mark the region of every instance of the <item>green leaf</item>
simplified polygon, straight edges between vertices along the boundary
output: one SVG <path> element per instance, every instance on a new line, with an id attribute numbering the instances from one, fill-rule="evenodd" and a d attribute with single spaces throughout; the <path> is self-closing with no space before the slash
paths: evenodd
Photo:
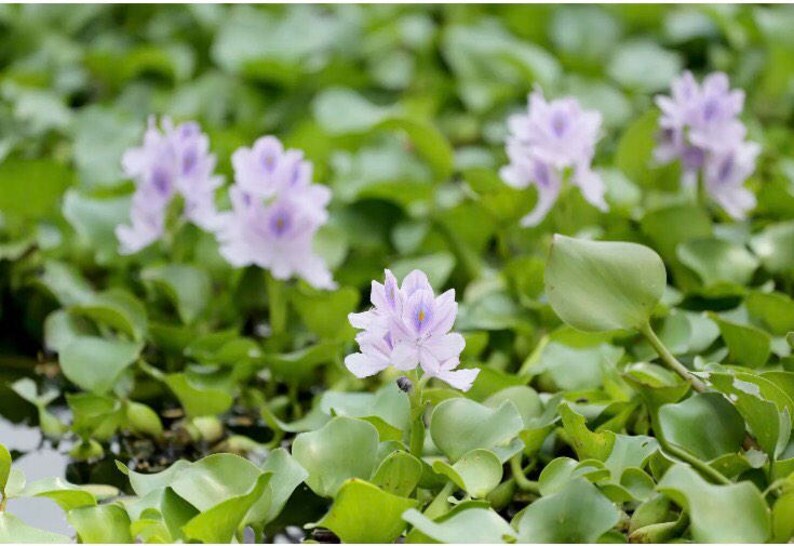
<path id="1" fill-rule="evenodd" d="M 444 251 L 429 255 L 399 259 L 391 264 L 390 268 L 394 274 L 399 279 L 404 279 L 413 269 L 418 269 L 426 273 L 430 283 L 435 290 L 439 290 L 443 288 L 454 268 L 455 264 L 455 257 L 450 253 Z"/>
<path id="2" fill-rule="evenodd" d="M 120 375 L 137 360 L 143 348 L 143 343 L 84 336 L 76 338 L 66 345 L 59 355 L 59 361 L 64 375 L 73 383 L 85 390 L 99 394 L 103 394 L 111 390 L 115 385 Z"/>
<path id="3" fill-rule="evenodd" d="M 624 329 L 638 329 L 647 324 L 652 311 L 661 298 L 666 284 L 666 273 L 661 258 L 649 248 L 631 243 L 586 241 L 555 235 L 545 273 L 546 292 L 553 310 L 567 323 L 580 330 L 597 332 Z"/>
<path id="4" fill-rule="evenodd" d="M 502 464 L 499 458 L 492 452 L 485 449 L 475 449 L 465 454 L 452 465 L 440 460 L 433 462 L 432 468 L 437 473 L 445 475 L 459 487 L 475 498 L 484 498 L 501 482 L 503 474 Z"/>
<path id="5" fill-rule="evenodd" d="M 679 74 L 683 66 L 682 61 L 678 54 L 662 48 L 655 41 L 640 39 L 623 43 L 616 51 L 609 63 L 607 69 L 610 76 L 624 87 L 641 92 L 650 93 L 661 91 L 666 89 L 672 79 Z"/>
<path id="6" fill-rule="evenodd" d="M 224 371 L 216 372 L 205 372 L 188 368 L 185 372 L 168 374 L 161 377 L 177 398 L 189 417 L 197 417 L 218 415 L 228 411 L 234 401 L 231 391 L 230 375 Z"/>
<path id="7" fill-rule="evenodd" d="M 5 445 L 0 444 L 0 495 L 5 497 L 5 492 L 11 471 L 12 461 L 11 455 Z"/>
<path id="8" fill-rule="evenodd" d="M 249 492 L 239 496 L 229 498 L 207 509 L 203 510 L 184 525 L 182 530 L 187 538 L 207 543 L 230 543 L 245 521 L 249 511 L 266 493 L 271 474 L 261 474 L 255 481 Z"/>
<path id="9" fill-rule="evenodd" d="M 659 483 L 657 489 L 669 497 L 689 513 L 691 521 L 690 527 L 693 540 L 702 543 L 746 542 L 751 543 L 765 543 L 771 534 L 770 512 L 762 495 L 751 482 L 745 481 L 729 485 L 713 485 L 707 482 L 695 471 L 689 467 L 677 464 L 670 468 Z"/>
<path id="10" fill-rule="evenodd" d="M 195 266 L 183 264 L 168 264 L 160 266 L 146 268 L 141 273 L 141 278 L 160 288 L 175 306 L 183 323 L 190 324 L 199 316 L 206 307 L 212 294 L 211 279 L 206 271 Z"/>
<path id="11" fill-rule="evenodd" d="M 370 479 L 377 460 L 378 433 L 375 427 L 367 422 L 346 417 L 336 417 L 316 431 L 299 434 L 295 439 L 292 448 L 293 457 L 308 471 L 307 484 L 316 494 L 327 497 L 334 497 L 344 482 L 351 478 Z"/>
<path id="12" fill-rule="evenodd" d="M 729 350 L 729 357 L 731 361 L 750 368 L 758 368 L 766 364 L 771 352 L 771 338 L 767 333 L 751 325 L 741 324 L 721 317 L 713 313 L 709 315 L 718 325 L 721 335 Z"/>
<path id="13" fill-rule="evenodd" d="M 712 386 L 720 392 L 726 395 L 745 420 L 762 449 L 773 459 L 780 455 L 789 442 L 794 414 L 794 402 L 780 389 L 773 383 L 763 377 L 747 373 L 738 372 L 734 375 L 726 373 L 710 373 L 708 379 Z"/>
<path id="14" fill-rule="evenodd" d="M 373 484 L 356 479 L 349 479 L 342 485 L 330 510 L 316 525 L 330 529 L 345 543 L 393 543 L 404 531 L 406 523 L 402 518 L 403 513 L 417 505 L 417 501 L 383 491 Z"/>
<path id="15" fill-rule="evenodd" d="M 429 430 L 434 443 L 451 461 L 455 462 L 471 451 L 477 449 L 490 449 L 510 443 L 524 427 L 522 417 L 514 404 L 507 399 L 498 408 L 493 409 L 464 398 L 453 398 L 438 404 L 431 415 Z"/>
<path id="16" fill-rule="evenodd" d="M 517 516 L 518 541 L 538 543 L 595 543 L 605 533 L 614 527 L 619 522 L 619 511 L 595 486 L 585 479 L 577 478 L 568 483 L 564 488 L 553 494 L 542 498 L 534 502 Z"/>
<path id="17" fill-rule="evenodd" d="M 8 159 L 0 163 L 0 210 L 4 215 L 26 219 L 38 219 L 53 216 L 57 213 L 57 206 L 64 191 L 72 184 L 74 176 L 72 172 L 67 166 L 52 159 Z"/>
<path id="18" fill-rule="evenodd" d="M 359 292 L 352 288 L 344 287 L 334 291 L 304 290 L 294 291 L 292 301 L 305 326 L 322 339 L 353 338 L 353 331 L 347 318 L 348 314 L 355 311 L 358 305 L 360 297 Z"/>
<path id="19" fill-rule="evenodd" d="M 261 468 L 263 472 L 273 473 L 270 482 L 270 504 L 263 522 L 268 523 L 273 520 L 279 515 L 295 489 L 308 477 L 308 472 L 283 448 L 278 448 L 270 453 Z"/>
<path id="20" fill-rule="evenodd" d="M 54 544 L 63 544 L 72 543 L 71 539 L 64 535 L 49 532 L 30 527 L 13 515 L 7 512 L 0 512 L 0 543 L 11 544 L 35 544 L 39 543 Z"/>
<path id="21" fill-rule="evenodd" d="M 794 220 L 770 225 L 757 235 L 752 238 L 750 245 L 753 251 L 760 260 L 764 268 L 773 273 L 784 273 L 794 270 Z"/>
<path id="22" fill-rule="evenodd" d="M 747 297 L 745 301 L 749 314 L 760 322 L 774 335 L 782 336 L 790 331 L 794 331 L 794 301 L 787 295 L 777 292 L 766 293 L 762 292 L 751 292 Z"/>
<path id="23" fill-rule="evenodd" d="M 706 287 L 714 287 L 724 283 L 742 285 L 748 284 L 759 264 L 758 259 L 743 246 L 721 239 L 712 238 L 710 239 L 696 239 L 687 241 L 680 244 L 677 249 L 677 255 L 681 262 L 696 273 Z"/>
<path id="24" fill-rule="evenodd" d="M 589 459 L 595 459 L 601 461 L 606 461 L 613 449 L 615 441 L 615 434 L 610 431 L 598 432 L 592 432 L 587 428 L 585 417 L 576 412 L 567 404 L 563 403 L 557 408 L 562 419 L 563 425 L 570 441 L 580 460 Z"/>
<path id="25" fill-rule="evenodd" d="M 409 453 L 402 451 L 394 451 L 381 462 L 373 476 L 372 483 L 388 493 L 405 497 L 410 496 L 417 486 L 422 476 L 423 468 L 421 461 Z"/>
<path id="26" fill-rule="evenodd" d="M 396 108 L 376 106 L 354 91 L 346 88 L 333 87 L 325 90 L 316 98 L 313 104 L 314 115 L 321 127 L 330 135 L 361 134 L 381 130 L 396 130 L 404 132 L 408 137 L 416 150 L 428 163 L 435 173 L 437 179 L 443 180 L 451 174 L 453 163 L 453 151 L 443 134 L 429 121 L 412 119 L 400 114 Z"/>
<path id="27" fill-rule="evenodd" d="M 500 390 L 488 397 L 483 403 L 486 407 L 497 408 L 507 399 L 513 403 L 520 413 L 525 426 L 530 426 L 536 418 L 540 417 L 543 413 L 543 405 L 537 392 L 533 389 L 525 385 L 519 385 L 515 386 L 510 386 Z"/>
<path id="28" fill-rule="evenodd" d="M 66 398 L 73 415 L 72 430 L 84 439 L 90 438 L 102 440 L 107 440 L 113 435 L 120 424 L 123 416 L 121 402 L 115 398 L 91 393 L 67 394 Z"/>
<path id="29" fill-rule="evenodd" d="M 20 496 L 29 497 L 40 497 L 49 498 L 56 502 L 63 510 L 68 512 L 77 508 L 88 506 L 93 506 L 97 504 L 95 496 L 83 488 L 67 482 L 60 478 L 56 477 L 54 478 L 47 478 L 28 484 L 22 492 Z"/>
<path id="30" fill-rule="evenodd" d="M 465 502 L 458 505 L 450 511 L 435 520 L 430 519 L 415 509 L 410 509 L 403 514 L 403 518 L 417 530 L 431 539 L 443 543 L 494 543 L 515 542 L 516 534 L 512 527 L 484 502 Z"/>
<path id="31" fill-rule="evenodd" d="M 61 212 L 74 229 L 83 244 L 94 251 L 98 264 L 108 264 L 118 259 L 118 243 L 115 233 L 116 226 L 124 219 L 128 217 L 130 204 L 130 197 L 121 197 L 101 198 L 86 196 L 73 188 L 66 191 Z"/>
<path id="32" fill-rule="evenodd" d="M 602 481 L 610 477 L 610 473 L 603 463 L 595 459 L 587 459 L 580 462 L 568 457 L 557 457 L 548 463 L 541 472 L 538 479 L 538 487 L 542 496 L 549 496 L 563 489 L 573 480 L 579 478 L 587 478 L 590 482 Z"/>
<path id="33" fill-rule="evenodd" d="M 378 428 L 382 437 L 386 429 L 392 429 L 395 440 L 401 440 L 404 432 L 408 431 L 410 422 L 410 402 L 407 395 L 399 389 L 395 383 L 391 383 L 379 389 L 376 393 L 353 393 L 329 391 L 324 394 L 320 402 L 320 409 L 327 414 L 359 418 L 369 421 Z"/>
<path id="34" fill-rule="evenodd" d="M 249 461 L 237 455 L 225 453 L 220 453 L 208 456 L 190 465 L 181 468 L 174 474 L 163 478 L 172 477 L 168 485 L 181 497 L 200 510 L 205 511 L 215 506 L 221 502 L 248 494 L 253 484 L 263 472 Z"/>
<path id="35" fill-rule="evenodd" d="M 67 513 L 67 518 L 70 524 L 74 527 L 81 542 L 87 544 L 126 543 L 132 543 L 133 539 L 130 533 L 130 520 L 126 511 L 122 506 L 115 504 L 94 506 L 87 506 L 74 509 Z"/>
<path id="36" fill-rule="evenodd" d="M 661 434 L 666 440 L 683 448 L 706 461 L 712 460 L 722 455 L 739 451 L 745 436 L 745 426 L 741 415 L 722 395 L 715 393 L 694 394 L 683 402 L 662 405 L 658 414 L 661 430 L 656 433 Z"/>
<path id="37" fill-rule="evenodd" d="M 146 333 L 148 320 L 145 307 L 135 296 L 123 289 L 115 288 L 95 295 L 83 302 L 70 308 L 70 312 L 78 316 L 85 316 L 100 324 L 108 326 L 127 335 L 136 341 L 140 341 Z"/>

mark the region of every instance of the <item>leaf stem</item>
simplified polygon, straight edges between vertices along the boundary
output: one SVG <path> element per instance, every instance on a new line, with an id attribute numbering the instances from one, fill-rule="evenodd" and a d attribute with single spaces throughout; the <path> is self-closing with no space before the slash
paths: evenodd
<path id="1" fill-rule="evenodd" d="M 646 338 L 656 351 L 666 366 L 671 369 L 688 382 L 689 382 L 694 390 L 700 393 L 707 391 L 704 383 L 690 372 L 681 362 L 677 360 L 658 337 L 651 327 L 649 321 L 638 330 Z"/>
<path id="2" fill-rule="evenodd" d="M 268 271 L 266 274 L 266 283 L 268 296 L 269 318 L 272 338 L 277 340 L 286 332 L 287 316 L 287 303 L 285 298 L 284 287 L 282 281 L 277 280 Z"/>
<path id="3" fill-rule="evenodd" d="M 524 453 L 520 452 L 510 459 L 510 467 L 512 472 L 512 476 L 517 486 L 522 490 L 537 494 L 540 494 L 538 482 L 530 480 L 527 478 L 521 465 L 523 454 Z"/>
<path id="4" fill-rule="evenodd" d="M 658 438 L 664 451 L 668 452 L 675 457 L 689 464 L 698 471 L 705 477 L 709 478 L 713 482 L 723 485 L 729 485 L 734 483 L 718 471 L 704 462 L 698 459 L 684 450 L 674 445 L 669 443 L 661 437 Z"/>

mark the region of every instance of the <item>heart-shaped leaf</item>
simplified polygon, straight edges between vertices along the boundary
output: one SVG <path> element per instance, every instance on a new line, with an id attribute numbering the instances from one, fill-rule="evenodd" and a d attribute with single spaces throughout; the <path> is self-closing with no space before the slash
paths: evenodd
<path id="1" fill-rule="evenodd" d="M 452 465 L 440 460 L 434 462 L 432 467 L 435 472 L 445 475 L 459 487 L 475 498 L 484 498 L 500 483 L 503 473 L 502 464 L 498 457 L 492 452 L 484 449 L 476 449 L 465 454 Z"/>
<path id="2" fill-rule="evenodd" d="M 666 284 L 666 272 L 661 258 L 649 248 L 634 243 L 589 241 L 555 235 L 545 273 L 546 294 L 553 309 L 566 323 L 578 329 L 592 332 L 626 329 L 640 329 L 647 323 L 653 309 L 661 298 Z"/>
<path id="3" fill-rule="evenodd" d="M 319 496 L 334 497 L 344 482 L 351 478 L 370 479 L 376 464 L 379 438 L 377 429 L 367 422 L 346 417 L 336 417 L 316 431 L 302 433 L 297 436 L 292 447 L 292 454 L 298 462 L 309 473 L 306 483 Z"/>
<path id="4" fill-rule="evenodd" d="M 670 468 L 659 483 L 657 489 L 669 497 L 690 514 L 692 538 L 697 542 L 710 543 L 738 542 L 759 543 L 766 542 L 771 532 L 770 512 L 760 492 L 749 480 L 729 485 L 713 485 L 707 482 L 694 470 L 687 466 L 677 464 Z"/>
<path id="5" fill-rule="evenodd" d="M 126 543 L 133 542 L 130 532 L 130 519 L 125 509 L 117 504 L 107 504 L 109 505 L 86 506 L 70 510 L 67 514 L 68 522 L 74 527 L 81 542 L 87 544 Z"/>
<path id="6" fill-rule="evenodd" d="M 711 460 L 725 454 L 738 451 L 745 437 L 744 421 L 739 413 L 722 395 L 715 393 L 696 394 L 682 402 L 662 405 L 658 413 L 661 430 L 656 433 L 661 434 L 666 440 L 683 448 L 704 460 Z"/>
<path id="7" fill-rule="evenodd" d="M 523 428 L 523 421 L 521 415 L 512 402 L 506 400 L 498 408 L 493 409 L 464 398 L 454 398 L 440 403 L 433 411 L 430 424 L 430 433 L 434 443 L 453 463 L 475 448 L 487 449 L 506 444 L 516 437 Z"/>

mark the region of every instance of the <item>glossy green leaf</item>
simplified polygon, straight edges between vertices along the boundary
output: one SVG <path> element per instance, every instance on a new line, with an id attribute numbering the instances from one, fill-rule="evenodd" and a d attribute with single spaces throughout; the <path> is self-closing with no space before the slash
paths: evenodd
<path id="1" fill-rule="evenodd" d="M 245 494 L 229 498 L 207 509 L 203 510 L 184 525 L 182 530 L 187 538 L 207 543 L 229 543 L 240 528 L 252 507 L 266 494 L 267 487 L 271 474 L 261 474 L 255 480 L 249 491 Z"/>
<path id="2" fill-rule="evenodd" d="M 89 506 L 93 506 L 97 504 L 96 497 L 85 489 L 67 482 L 57 476 L 53 478 L 47 478 L 27 484 L 21 495 L 28 497 L 42 497 L 49 498 L 56 502 L 64 511 L 70 511 L 80 507 Z"/>
<path id="3" fill-rule="evenodd" d="M 475 449 L 488 449 L 509 443 L 523 428 L 523 419 L 513 403 L 508 400 L 504 401 L 498 408 L 493 409 L 464 398 L 455 398 L 443 402 L 436 407 L 431 416 L 429 431 L 435 445 L 454 462 Z"/>
<path id="4" fill-rule="evenodd" d="M 409 453 L 402 451 L 395 451 L 387 456 L 379 465 L 372 478 L 372 483 L 387 493 L 407 497 L 415 490 L 422 476 L 423 468 L 421 461 Z"/>
<path id="5" fill-rule="evenodd" d="M 595 543 L 605 533 L 617 524 L 619 517 L 618 509 L 590 482 L 582 478 L 572 479 L 563 489 L 535 501 L 519 514 L 515 523 L 518 533 L 518 542 L 549 543 Z"/>
<path id="6" fill-rule="evenodd" d="M 89 544 L 124 543 L 129 543 L 133 542 L 130 532 L 130 520 L 126 511 L 122 506 L 115 504 L 94 506 L 86 506 L 74 509 L 67 513 L 67 518 L 69 522 L 75 529 L 82 543 Z"/>
<path id="7" fill-rule="evenodd" d="M 0 444 L 0 495 L 4 495 L 11 471 L 12 463 L 12 458 L 7 448 L 2 444 Z"/>
<path id="8" fill-rule="evenodd" d="M 485 503 L 470 502 L 460 504 L 449 512 L 433 521 L 415 509 L 410 509 L 404 513 L 403 518 L 417 530 L 431 539 L 443 543 L 497 543 L 514 542 L 516 538 L 516 532 L 512 527 Z"/>
<path id="9" fill-rule="evenodd" d="M 722 395 L 715 393 L 696 394 L 682 402 L 663 405 L 659 410 L 659 422 L 662 430 L 656 432 L 662 434 L 667 441 L 682 447 L 703 460 L 711 460 L 724 454 L 738 451 L 744 439 L 745 433 L 744 419 Z"/>
<path id="10" fill-rule="evenodd" d="M 755 256 L 744 247 L 722 239 L 711 238 L 713 239 L 696 239 L 684 242 L 678 246 L 677 251 L 678 257 L 682 263 L 697 273 L 704 285 L 709 287 L 725 283 L 744 285 L 750 281 L 759 264 Z"/>
<path id="11" fill-rule="evenodd" d="M 261 468 L 265 472 L 271 472 L 272 476 L 269 483 L 270 489 L 270 497 L 269 508 L 264 521 L 269 522 L 275 519 L 282 510 L 292 494 L 308 476 L 308 472 L 283 448 L 279 448 L 270 453 Z"/>
<path id="12" fill-rule="evenodd" d="M 638 329 L 646 324 L 654 307 L 661 298 L 666 282 L 666 274 L 663 263 L 657 254 L 650 249 L 633 243 L 587 241 L 555 235 L 545 274 L 546 293 L 555 312 L 569 325 L 584 331 L 605 331 L 623 329 Z"/>
<path id="13" fill-rule="evenodd" d="M 0 512 L 0 543 L 9 544 L 63 544 L 72 543 L 71 539 L 67 536 L 38 529 L 28 526 L 15 516 L 7 512 Z"/>
<path id="14" fill-rule="evenodd" d="M 452 465 L 440 460 L 434 462 L 432 466 L 434 471 L 447 477 L 459 487 L 475 498 L 484 498 L 500 483 L 503 473 L 501 460 L 492 452 L 484 449 L 475 449 L 465 454 Z"/>
<path id="15" fill-rule="evenodd" d="M 771 534 L 770 512 L 760 492 L 751 482 L 746 481 L 729 485 L 713 485 L 708 483 L 695 471 L 687 466 L 675 465 L 667 471 L 658 485 L 658 490 L 671 498 L 689 513 L 691 522 L 690 527 L 693 539 L 698 542 L 745 542 L 756 543 L 765 542 Z"/>
<path id="16" fill-rule="evenodd" d="M 406 526 L 406 522 L 402 518 L 403 513 L 417 505 L 417 501 L 385 492 L 373 484 L 357 479 L 349 479 L 341 487 L 330 510 L 316 525 L 330 529 L 346 543 L 392 543 L 401 535 Z"/>
<path id="17" fill-rule="evenodd" d="M 729 350 L 729 357 L 732 362 L 751 368 L 757 368 L 763 366 L 767 361 L 771 352 L 771 340 L 768 334 L 756 327 L 728 320 L 713 314 L 712 317 L 718 325 L 722 336 Z"/>
<path id="18" fill-rule="evenodd" d="M 113 389 L 120 375 L 138 358 L 143 347 L 143 343 L 106 339 L 95 337 L 80 337 L 73 340 L 64 347 L 60 353 L 59 359 L 64 375 L 71 381 L 83 389 L 99 394 L 103 394 Z"/>
<path id="19" fill-rule="evenodd" d="M 794 404 L 788 396 L 775 385 L 762 377 L 752 375 L 748 373 L 738 373 L 734 376 L 726 373 L 711 373 L 708 378 L 711 385 L 720 392 L 726 395 L 745 420 L 761 448 L 773 459 L 780 455 L 790 440 Z"/>
<path id="20" fill-rule="evenodd" d="M 375 468 L 378 444 L 378 432 L 374 426 L 366 422 L 346 417 L 336 417 L 316 431 L 299 434 L 292 445 L 292 453 L 297 461 L 309 473 L 306 483 L 317 494 L 328 497 L 334 497 L 344 482 L 351 478 L 369 479 Z"/>

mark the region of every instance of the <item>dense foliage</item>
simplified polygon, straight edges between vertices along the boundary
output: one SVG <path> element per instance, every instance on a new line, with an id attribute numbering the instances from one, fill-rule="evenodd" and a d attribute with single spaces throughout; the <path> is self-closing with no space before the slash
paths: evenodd
<path id="1" fill-rule="evenodd" d="M 144 543 L 265 541 L 422 542 L 789 542 L 794 536 L 794 72 L 794 9 L 788 6 L 217 6 L 2 6 L 0 15 L 0 426 L 0 481 L 0 542 Z M 11 433 L 27 425 L 40 431 L 42 446 L 69 454 L 69 475 L 29 480 L 18 466 L 28 455 Z M 33 497 L 57 503 L 74 531 L 71 536 L 15 514 L 15 505 Z M 201 166 L 188 185 L 143 175 L 177 146 L 186 171 Z M 534 137 L 543 122 L 563 136 L 554 154 Z M 269 174 L 289 167 L 291 179 L 258 182 L 259 153 Z M 699 85 L 718 99 L 689 108 Z"/>

